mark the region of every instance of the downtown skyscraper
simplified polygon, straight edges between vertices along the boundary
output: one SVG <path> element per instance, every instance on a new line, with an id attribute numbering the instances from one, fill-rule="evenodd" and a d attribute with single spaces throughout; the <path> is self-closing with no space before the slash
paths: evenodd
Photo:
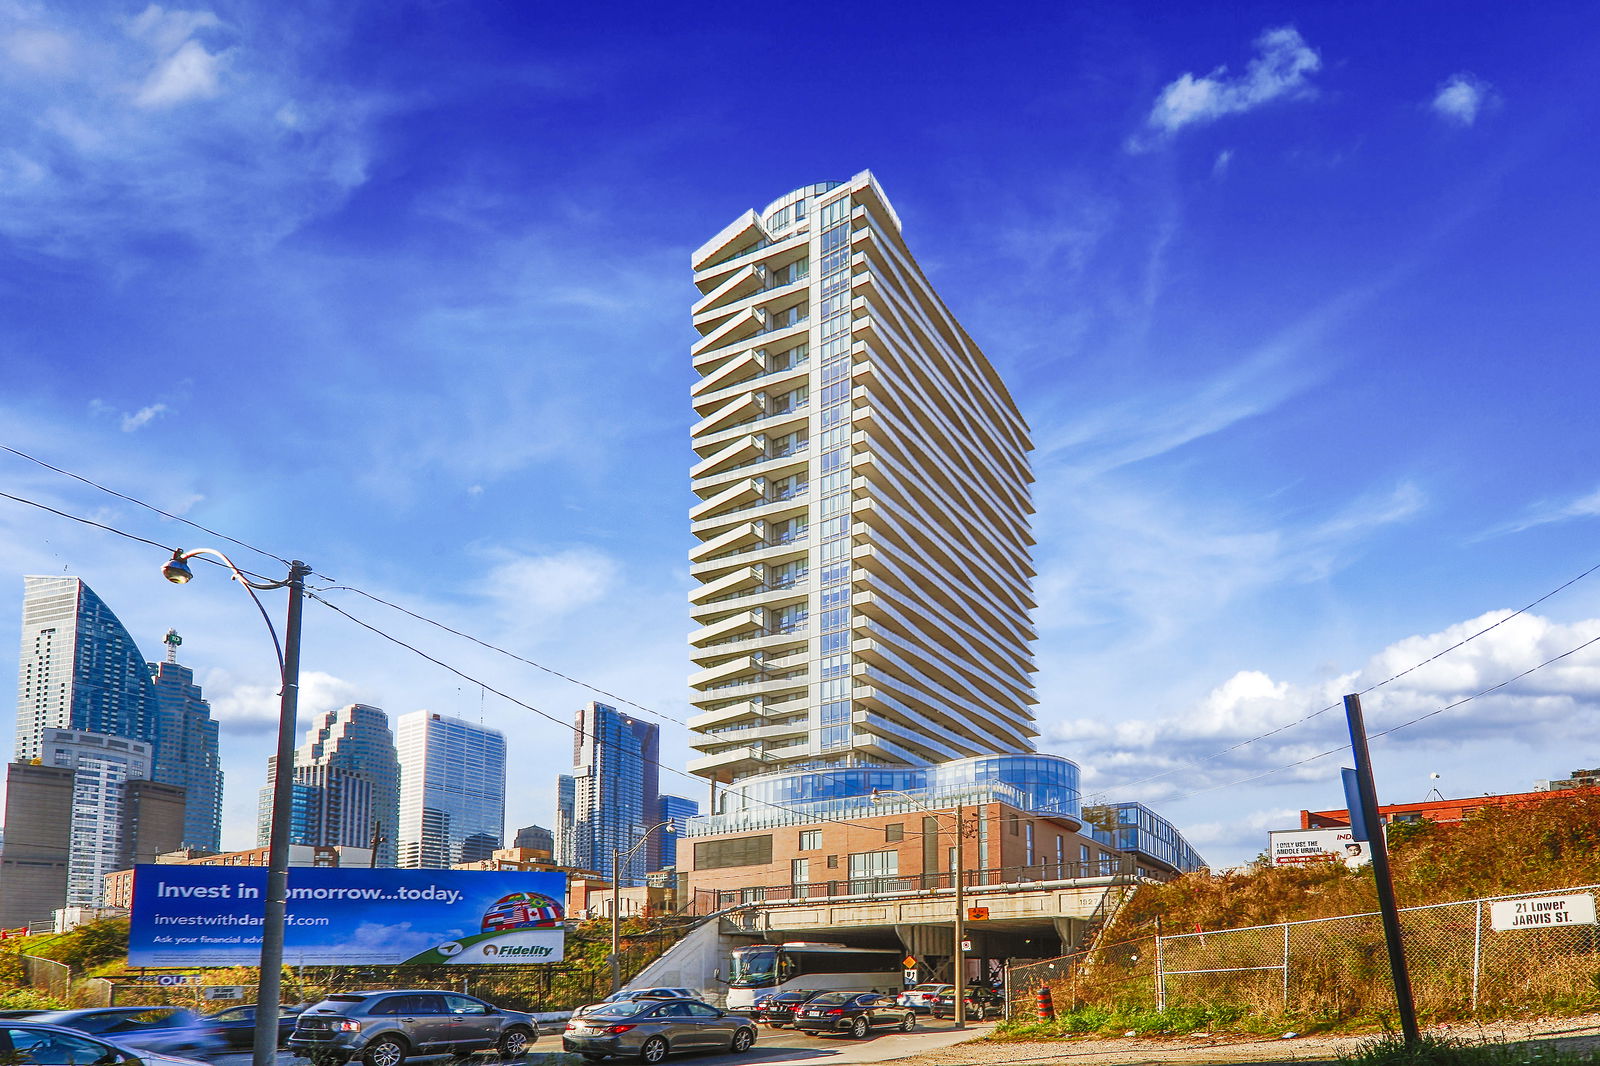
<path id="1" fill-rule="evenodd" d="M 869 172 L 845 181 L 806 186 L 734 221 L 693 254 L 695 367 L 692 488 L 701 501 L 691 510 L 692 634 L 693 772 L 724 783 L 779 771 L 927 765 L 984 754 L 1032 751 L 1035 736 L 1029 430 L 999 375 L 933 289 L 902 239 L 900 219 Z"/>
<path id="2" fill-rule="evenodd" d="M 503 844 L 505 825 L 506 750 L 503 733 L 435 712 L 420 710 L 399 717 L 397 734 L 400 768 L 399 865 L 404 868 L 440 868 L 489 858 Z"/>
<path id="3" fill-rule="evenodd" d="M 592 701 L 575 714 L 573 771 L 558 778 L 556 842 L 557 864 L 599 872 L 609 879 L 613 852 L 626 852 L 636 846 L 644 833 L 661 820 L 659 788 L 659 731 L 656 725 L 638 720 L 610 706 Z M 660 834 L 656 833 L 619 868 L 619 883 L 628 886 L 644 885 L 646 872 L 660 868 Z"/>
<path id="4" fill-rule="evenodd" d="M 395 737 L 384 710 L 364 704 L 352 704 L 320 713 L 308 728 L 305 742 L 294 753 L 291 828 L 292 843 L 368 848 L 375 835 L 379 840 L 375 864 L 387 867 L 396 866 L 400 776 Z M 268 758 L 268 785 L 261 791 L 258 822 L 258 846 L 268 844 L 273 784 L 276 771 L 276 756 Z"/>
<path id="5" fill-rule="evenodd" d="M 220 763 L 218 723 L 211 717 L 210 708 L 194 678 L 192 670 L 176 662 L 176 650 L 183 642 L 175 630 L 169 630 L 163 640 L 169 650 L 163 662 L 148 664 L 156 699 L 156 738 L 152 776 L 155 781 L 185 789 L 184 847 L 220 851 L 223 775 Z"/>

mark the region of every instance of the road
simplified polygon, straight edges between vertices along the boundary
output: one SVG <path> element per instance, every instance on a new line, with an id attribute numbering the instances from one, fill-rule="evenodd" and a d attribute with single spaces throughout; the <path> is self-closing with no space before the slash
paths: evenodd
<path id="1" fill-rule="evenodd" d="M 760 1025 L 757 1044 L 746 1054 L 698 1055 L 682 1059 L 706 1066 L 733 1066 L 737 1064 L 835 1066 L 891 1061 L 929 1052 L 988 1033 L 994 1024 L 970 1024 L 963 1030 L 956 1030 L 952 1022 L 922 1017 L 915 1032 L 879 1031 L 860 1042 L 846 1037 L 807 1036 L 790 1029 L 774 1029 Z M 530 1066 L 550 1066 L 562 1055 L 560 1031 L 541 1030 L 540 1037 L 524 1061 Z M 215 1066 L 250 1066 L 250 1056 L 247 1051 L 214 1057 Z M 307 1066 L 306 1062 L 280 1051 L 276 1066 Z M 438 1057 L 415 1060 L 433 1066 L 446 1066 L 448 1059 Z M 486 1063 L 497 1061 L 486 1057 Z"/>

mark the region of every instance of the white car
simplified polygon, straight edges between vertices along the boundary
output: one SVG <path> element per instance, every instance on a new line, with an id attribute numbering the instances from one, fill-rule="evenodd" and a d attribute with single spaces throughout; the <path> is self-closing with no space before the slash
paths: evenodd
<path id="1" fill-rule="evenodd" d="M 898 1005 L 920 1012 L 931 1012 L 933 1006 L 941 995 L 953 993 L 954 986 L 950 984 L 924 983 L 915 986 L 899 994 L 895 999 Z"/>

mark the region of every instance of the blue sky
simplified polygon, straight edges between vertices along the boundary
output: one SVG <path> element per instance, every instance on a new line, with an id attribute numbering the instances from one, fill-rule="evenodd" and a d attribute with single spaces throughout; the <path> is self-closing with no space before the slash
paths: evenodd
<path id="1" fill-rule="evenodd" d="M 1018 396 L 1036 438 L 1041 746 L 1081 761 L 1089 790 L 1150 801 L 1220 863 L 1248 859 L 1302 807 L 1339 806 L 1335 757 L 1238 785 L 1340 741 L 1337 711 L 1215 759 L 1206 757 L 1414 664 L 1593 566 L 1600 504 L 1596 386 L 1594 55 L 1600 24 L 1589 5 L 1303 5 L 1021 4 L 977 18 L 970 7 L 806 10 L 745 5 L 546 10 L 519 3 L 56 5 L 0 1 L 0 441 L 386 597 L 676 719 L 686 718 L 689 252 L 737 215 L 801 185 L 873 169 L 902 216 L 911 249 Z M 12 675 L 22 573 L 76 573 L 97 588 L 152 654 L 174 625 L 223 723 L 229 844 L 250 844 L 274 707 L 271 653 L 250 605 L 215 575 L 179 590 L 159 581 L 155 551 L 0 500 L 0 577 L 14 592 L 0 615 L 0 675 Z M 1434 781 L 1450 796 L 1516 789 L 1600 761 L 1600 652 L 1582 653 L 1374 745 L 1385 797 L 1420 800 Z M 424 706 L 506 729 L 514 771 L 508 819 L 549 825 L 566 732 L 309 605 L 305 708 L 361 699 L 398 714 Z M 1375 729 L 1442 706 L 1600 635 L 1600 575 L 1368 697 Z M 592 693 L 343 594 L 347 609 L 564 721 Z M 0 457 L 4 489 L 186 548 L 212 540 L 9 456 Z M 664 721 L 664 756 L 687 759 L 684 729 Z"/>

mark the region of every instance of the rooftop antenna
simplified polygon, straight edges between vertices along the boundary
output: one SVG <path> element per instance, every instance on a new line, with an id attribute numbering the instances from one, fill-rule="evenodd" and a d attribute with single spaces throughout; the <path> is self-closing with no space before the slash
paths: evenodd
<path id="1" fill-rule="evenodd" d="M 1432 786 L 1429 791 L 1423 802 L 1428 802 L 1437 799 L 1442 802 L 1445 798 L 1440 790 L 1437 786 Z M 1437 772 L 1431 772 L 1428 777 L 1432 781 L 1438 781 L 1442 776 Z"/>
<path id="2" fill-rule="evenodd" d="M 176 650 L 182 643 L 182 639 L 175 629 L 169 628 L 162 641 L 167 645 L 166 662 L 170 664 L 176 664 Z"/>

